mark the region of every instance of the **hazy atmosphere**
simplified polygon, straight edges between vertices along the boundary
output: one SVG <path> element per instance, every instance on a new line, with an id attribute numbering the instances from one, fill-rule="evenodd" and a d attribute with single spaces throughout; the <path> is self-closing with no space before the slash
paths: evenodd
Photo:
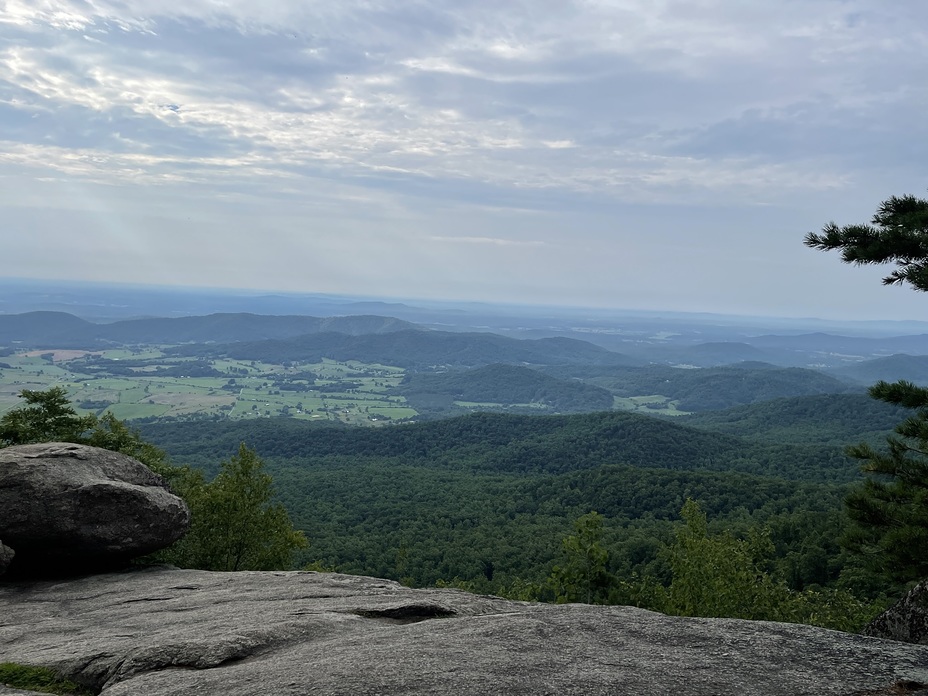
<path id="1" fill-rule="evenodd" d="M 732 2 L 679 0 L 344 2 L 211 0 L 0 0 L 0 200 L 4 216 L 3 276 L 245 288 L 366 295 L 834 318 L 923 318 L 928 299 L 908 289 L 880 287 L 881 269 L 855 269 L 803 246 L 802 237 L 830 220 L 843 224 L 867 221 L 881 201 L 893 194 L 926 194 L 928 4 L 910 1 L 832 0 Z"/>

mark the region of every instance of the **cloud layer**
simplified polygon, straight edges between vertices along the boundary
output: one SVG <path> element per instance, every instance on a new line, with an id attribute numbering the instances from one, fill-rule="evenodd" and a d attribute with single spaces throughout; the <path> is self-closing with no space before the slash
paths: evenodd
<path id="1" fill-rule="evenodd" d="M 860 222 L 889 194 L 924 191 L 928 128 L 925 124 L 928 6 L 915 2 L 832 0 L 737 3 L 708 0 L 622 0 L 366 2 L 87 0 L 0 0 L 0 174 L 21 275 L 86 277 L 383 294 L 780 313 L 851 314 L 858 302 L 885 316 L 884 304 L 911 313 L 913 300 L 869 285 L 873 275 L 842 272 L 836 259 L 803 259 L 802 234 L 834 218 Z M 85 240 L 83 264 L 64 269 L 40 252 L 61 242 L 66 220 Z M 748 284 L 735 301 L 717 284 L 719 277 Z M 132 273 L 97 262 L 116 253 L 136 268 Z M 781 282 L 791 258 L 810 275 Z M 839 298 L 821 297 L 822 273 L 841 290 Z"/>

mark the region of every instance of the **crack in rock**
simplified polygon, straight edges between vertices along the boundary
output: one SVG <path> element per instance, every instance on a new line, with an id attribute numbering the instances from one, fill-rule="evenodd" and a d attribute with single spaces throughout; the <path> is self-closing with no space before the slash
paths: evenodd
<path id="1" fill-rule="evenodd" d="M 457 612 L 440 605 L 427 603 L 414 603 L 383 609 L 360 609 L 349 612 L 361 617 L 396 624 L 405 624 L 416 623 L 432 619 L 447 618 L 457 616 Z"/>

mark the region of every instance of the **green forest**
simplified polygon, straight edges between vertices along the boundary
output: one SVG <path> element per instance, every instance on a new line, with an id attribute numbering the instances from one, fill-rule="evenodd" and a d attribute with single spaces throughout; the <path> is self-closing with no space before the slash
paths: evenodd
<path id="1" fill-rule="evenodd" d="M 900 589 L 839 546 L 847 524 L 841 505 L 849 484 L 860 479 L 858 467 L 835 445 L 824 444 L 792 416 L 789 399 L 781 405 L 780 442 L 751 440 L 630 413 L 612 412 L 565 416 L 527 416 L 485 413 L 383 429 L 362 429 L 277 418 L 243 422 L 155 423 L 142 425 L 143 436 L 171 454 L 174 461 L 213 472 L 216 463 L 245 441 L 260 453 L 274 479 L 279 498 L 311 543 L 296 563 L 315 568 L 392 578 L 417 587 L 448 584 L 474 591 L 555 601 L 558 596 L 555 569 L 565 564 L 564 540 L 572 536 L 576 522 L 593 511 L 602 517 L 599 546 L 608 552 L 603 571 L 611 580 L 598 600 L 631 602 L 654 607 L 656 588 L 669 588 L 673 581 L 672 547 L 683 524 L 680 511 L 691 500 L 708 519 L 707 530 L 732 542 L 764 537 L 758 568 L 785 592 L 844 592 L 858 603 L 856 621 Z M 843 395 L 834 395 L 836 424 L 841 421 Z M 767 403 L 761 416 L 772 426 L 778 421 Z"/>
<path id="2" fill-rule="evenodd" d="M 924 361 L 893 355 L 826 372 L 754 361 L 698 368 L 691 364 L 649 364 L 586 342 L 562 337 L 519 340 L 487 333 L 424 331 L 381 317 L 296 322 L 308 333 L 288 334 L 288 322 L 243 315 L 169 324 L 176 344 L 109 346 L 104 350 L 5 347 L 0 371 L 7 407 L 0 417 L 0 446 L 60 439 L 106 447 L 135 456 L 159 472 L 192 509 L 193 524 L 187 538 L 149 560 L 217 570 L 297 568 L 391 578 L 411 586 L 447 586 L 523 600 L 630 604 L 675 614 L 804 622 L 844 630 L 857 630 L 914 582 L 928 575 L 928 484 L 928 389 L 906 380 L 879 381 L 866 392 L 858 379 L 896 369 L 920 377 Z M 812 248 L 843 250 L 848 263 L 896 262 L 899 268 L 885 280 L 928 290 L 924 268 L 896 246 L 912 224 L 928 218 L 928 202 L 908 197 L 886 201 L 871 226 L 829 227 L 805 240 Z M 159 321 L 101 328 L 68 320 L 85 343 L 127 332 L 135 337 L 162 335 Z M 707 343 L 703 358 L 733 351 L 753 355 L 740 344 Z M 841 336 L 785 337 L 817 345 L 845 345 Z M 230 338 L 228 343 L 199 341 L 207 326 Z M 30 316 L 20 321 L 41 339 L 43 323 Z"/>

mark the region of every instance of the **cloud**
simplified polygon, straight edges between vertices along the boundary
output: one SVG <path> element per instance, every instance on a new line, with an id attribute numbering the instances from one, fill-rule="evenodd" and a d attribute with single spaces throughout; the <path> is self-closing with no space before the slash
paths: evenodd
<path id="1" fill-rule="evenodd" d="M 785 227 L 798 209 L 816 219 L 838 203 L 853 217 L 894 191 L 890 187 L 923 188 L 928 129 L 922 117 L 928 97 L 922 85 L 928 46 L 928 5 L 857 0 L 798 0 L 733 3 L 720 0 L 455 0 L 310 0 L 184 0 L 5 0 L 0 25 L 0 169 L 23 195 L 3 198 L 10 207 L 41 198 L 49 181 L 66 180 L 100 191 L 100 200 L 137 200 L 138 215 L 159 215 L 150 200 L 217 220 L 213 202 L 261 208 L 269 228 L 284 230 L 305 218 L 326 229 L 376 229 L 379 220 L 412 256 L 416 240 L 430 239 L 429 252 L 535 247 L 535 251 L 557 249 L 559 234 L 583 249 L 596 249 L 608 235 L 608 223 L 585 228 L 566 218 L 590 213 L 620 219 L 628 209 L 677 209 L 681 220 L 661 222 L 672 234 L 682 234 L 696 207 L 723 219 L 745 209 L 780 215 Z M 529 214 L 561 225 L 538 235 L 511 222 Z M 702 241 L 724 256 L 720 234 L 709 231 Z M 234 214 L 215 226 L 240 235 Z M 645 240 L 654 230 L 637 218 Z"/>
<path id="2" fill-rule="evenodd" d="M 485 237 L 453 237 L 432 235 L 427 238 L 431 241 L 443 242 L 457 244 L 469 244 L 514 247 L 534 247 L 547 246 L 547 242 L 536 240 L 532 240 L 526 241 L 509 239 Z"/>

